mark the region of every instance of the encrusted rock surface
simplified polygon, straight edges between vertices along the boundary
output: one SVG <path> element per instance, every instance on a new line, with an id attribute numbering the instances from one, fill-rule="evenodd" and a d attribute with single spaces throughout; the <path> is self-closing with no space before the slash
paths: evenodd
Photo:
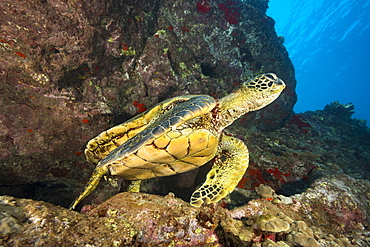
<path id="1" fill-rule="evenodd" d="M 311 184 L 311 188 L 307 189 L 304 193 L 292 196 L 293 199 L 298 201 L 302 204 L 301 210 L 309 214 L 309 220 L 307 221 L 319 227 L 329 227 L 338 232 L 347 232 L 366 229 L 370 224 L 370 207 L 369 203 L 370 199 L 369 183 L 365 180 L 358 180 L 346 175 L 343 174 L 339 175 L 331 175 L 318 179 Z"/>
<path id="2" fill-rule="evenodd" d="M 126 193 L 122 193 L 113 197 L 90 211 L 86 209 L 88 215 L 98 217 L 108 217 L 114 223 L 115 219 L 126 219 L 138 232 L 135 240 L 149 246 L 156 246 L 162 244 L 193 246 L 205 244 L 215 245 L 219 242 L 215 229 L 218 225 L 220 221 L 226 217 L 226 211 L 216 205 L 202 209 L 189 206 L 189 204 L 179 199 L 175 198 L 173 194 L 168 195 L 163 198 L 148 194 Z"/>
<path id="3" fill-rule="evenodd" d="M 0 203 L 9 205 L 21 210 L 25 213 L 19 220 L 18 224 L 21 224 L 21 230 L 16 233 L 10 234 L 1 234 L 0 239 L 0 245 L 5 246 L 85 246 L 89 244 L 97 246 L 113 246 L 116 242 L 123 245 L 134 243 L 134 238 L 138 232 L 124 219 L 115 219 L 115 228 L 111 227 L 113 223 L 107 218 L 97 217 L 92 217 L 67 210 L 67 209 L 47 203 L 35 201 L 27 199 L 17 199 L 9 197 L 0 197 Z"/>

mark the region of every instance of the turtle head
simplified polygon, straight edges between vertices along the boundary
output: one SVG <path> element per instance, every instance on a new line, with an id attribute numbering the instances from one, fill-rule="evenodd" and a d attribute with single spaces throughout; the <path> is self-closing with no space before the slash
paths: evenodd
<path id="1" fill-rule="evenodd" d="M 219 100 L 219 110 L 221 114 L 220 126 L 224 128 L 231 124 L 234 120 L 240 117 L 248 112 L 258 110 L 266 106 L 271 103 L 276 99 L 277 99 L 285 87 L 285 83 L 274 74 L 272 73 L 267 73 L 258 76 L 250 80 L 243 83 L 235 90 L 230 94 Z"/>
<path id="2" fill-rule="evenodd" d="M 265 73 L 254 78 L 241 84 L 241 86 L 235 91 L 240 94 L 240 96 L 244 97 L 246 101 L 245 101 L 248 106 L 248 111 L 253 111 L 258 110 L 266 106 L 276 100 L 284 89 L 286 87 L 284 82 L 280 79 L 273 73 Z"/>

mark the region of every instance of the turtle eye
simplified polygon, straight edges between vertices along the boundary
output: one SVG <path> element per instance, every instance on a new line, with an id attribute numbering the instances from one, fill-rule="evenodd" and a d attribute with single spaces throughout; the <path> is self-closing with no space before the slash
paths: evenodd
<path id="1" fill-rule="evenodd" d="M 269 73 L 264 75 L 266 76 L 264 77 L 268 77 L 267 78 L 274 81 L 275 79 L 276 81 L 276 77 L 275 74 Z"/>

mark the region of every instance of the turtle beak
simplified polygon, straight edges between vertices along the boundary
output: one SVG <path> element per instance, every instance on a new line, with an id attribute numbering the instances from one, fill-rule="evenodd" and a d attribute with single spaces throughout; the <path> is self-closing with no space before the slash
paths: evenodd
<path id="1" fill-rule="evenodd" d="M 281 92 L 285 89 L 286 85 L 283 80 L 282 80 L 279 78 L 277 78 L 274 83 L 274 87 L 273 88 L 277 91 Z"/>
<path id="2" fill-rule="evenodd" d="M 285 87 L 286 86 L 284 82 L 284 81 L 279 78 L 277 78 L 277 80 L 275 82 L 276 85 L 283 86 Z"/>

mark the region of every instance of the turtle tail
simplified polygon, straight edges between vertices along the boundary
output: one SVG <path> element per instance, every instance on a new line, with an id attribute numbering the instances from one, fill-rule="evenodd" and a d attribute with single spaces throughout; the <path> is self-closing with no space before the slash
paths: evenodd
<path id="1" fill-rule="evenodd" d="M 78 197 L 69 207 L 70 210 L 74 210 L 77 205 L 93 191 L 95 190 L 100 181 L 100 180 L 104 174 L 105 175 L 108 171 L 108 168 L 105 166 L 95 167 L 94 171 L 84 189 L 84 190 Z"/>

